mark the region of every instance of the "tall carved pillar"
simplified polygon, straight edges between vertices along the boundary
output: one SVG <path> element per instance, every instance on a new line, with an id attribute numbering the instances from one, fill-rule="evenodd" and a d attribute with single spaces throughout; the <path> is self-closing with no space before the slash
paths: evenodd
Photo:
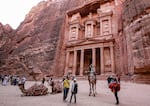
<path id="1" fill-rule="evenodd" d="M 77 62 L 77 50 L 74 50 L 74 56 L 73 69 L 73 75 L 75 75 Z"/>
<path id="2" fill-rule="evenodd" d="M 66 59 L 65 72 L 64 74 L 67 74 L 68 71 L 68 67 L 69 63 L 68 65 L 69 61 L 69 57 L 70 53 L 71 52 L 67 51 Z"/>
<path id="3" fill-rule="evenodd" d="M 92 64 L 95 70 L 96 64 L 96 48 L 92 48 Z"/>
<path id="4" fill-rule="evenodd" d="M 100 50 L 100 60 L 101 62 L 100 61 L 101 70 L 101 74 L 104 74 L 104 47 L 101 47 Z"/>
<path id="5" fill-rule="evenodd" d="M 115 73 L 115 72 L 114 59 L 114 55 L 113 46 L 110 46 L 110 50 L 111 58 L 111 68 L 113 73 Z"/>
<path id="6" fill-rule="evenodd" d="M 83 72 L 84 62 L 84 49 L 81 49 L 81 53 L 80 64 L 80 76 L 83 76 Z"/>

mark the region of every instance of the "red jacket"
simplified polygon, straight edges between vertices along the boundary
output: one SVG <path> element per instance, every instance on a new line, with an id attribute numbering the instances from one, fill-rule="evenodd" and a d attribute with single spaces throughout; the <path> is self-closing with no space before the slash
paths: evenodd
<path id="1" fill-rule="evenodd" d="M 120 91 L 120 84 L 116 82 L 113 82 L 109 84 L 109 87 L 113 93 L 115 91 Z"/>

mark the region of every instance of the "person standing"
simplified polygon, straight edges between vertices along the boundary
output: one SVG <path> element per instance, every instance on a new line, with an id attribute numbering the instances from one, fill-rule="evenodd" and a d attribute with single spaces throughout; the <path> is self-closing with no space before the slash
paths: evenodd
<path id="1" fill-rule="evenodd" d="M 6 86 L 8 81 L 8 76 L 6 75 L 5 74 L 3 82 L 3 86 Z"/>
<path id="2" fill-rule="evenodd" d="M 72 96 L 74 96 L 74 103 L 76 103 L 76 95 L 78 91 L 78 85 L 76 81 L 76 79 L 73 79 L 72 87 L 71 88 L 71 93 L 70 102 L 71 104 Z"/>
<path id="3" fill-rule="evenodd" d="M 67 76 L 63 82 L 63 101 L 66 101 L 66 97 L 67 98 L 70 86 L 69 77 Z"/>
<path id="4" fill-rule="evenodd" d="M 45 82 L 45 77 L 43 77 L 42 82 L 43 85 Z"/>
<path id="5" fill-rule="evenodd" d="M 23 84 L 23 88 L 25 88 L 26 77 L 24 76 L 23 75 L 20 81 L 21 84 Z"/>
<path id="6" fill-rule="evenodd" d="M 50 78 L 51 91 L 52 95 L 54 92 L 54 82 L 53 78 Z"/>

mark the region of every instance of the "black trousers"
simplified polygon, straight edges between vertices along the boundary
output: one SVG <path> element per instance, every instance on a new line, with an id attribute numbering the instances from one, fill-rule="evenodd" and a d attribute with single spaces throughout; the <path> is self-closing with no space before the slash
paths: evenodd
<path id="1" fill-rule="evenodd" d="M 119 104 L 118 92 L 116 90 L 114 93 L 116 100 L 116 104 Z"/>
<path id="2" fill-rule="evenodd" d="M 76 104 L 76 93 L 72 92 L 71 95 L 70 102 L 71 104 L 72 96 L 74 96 L 74 101 Z"/>

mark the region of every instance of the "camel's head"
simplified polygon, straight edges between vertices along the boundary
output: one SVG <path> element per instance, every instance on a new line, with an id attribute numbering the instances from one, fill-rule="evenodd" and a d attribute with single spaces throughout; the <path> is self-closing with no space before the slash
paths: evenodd
<path id="1" fill-rule="evenodd" d="M 23 88 L 24 84 L 18 84 L 19 88 Z"/>

